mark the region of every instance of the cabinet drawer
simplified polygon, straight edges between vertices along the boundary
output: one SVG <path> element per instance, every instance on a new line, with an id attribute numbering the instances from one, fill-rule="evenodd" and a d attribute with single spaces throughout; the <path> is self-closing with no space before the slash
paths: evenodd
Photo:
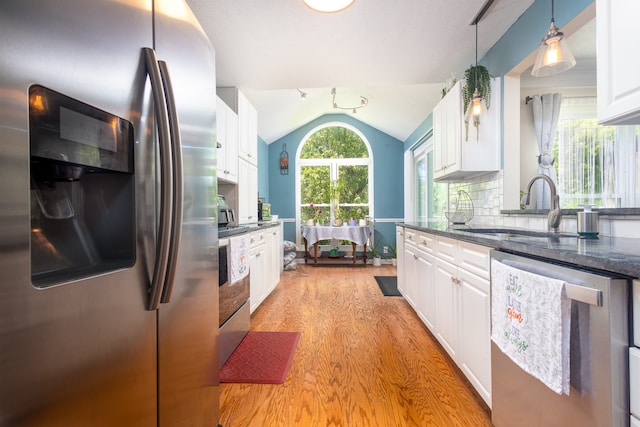
<path id="1" fill-rule="evenodd" d="M 447 261 L 457 266 L 456 256 L 458 245 L 456 240 L 441 236 L 437 236 L 437 251 L 438 257 Z"/>
<path id="2" fill-rule="evenodd" d="M 629 360 L 630 406 L 631 413 L 637 417 L 640 417 L 640 348 L 634 347 L 629 348 Z"/>
<path id="3" fill-rule="evenodd" d="M 405 228 L 405 234 L 404 232 L 405 240 L 405 244 L 410 244 L 416 246 L 418 245 L 417 231 L 411 229 Z"/>
<path id="4" fill-rule="evenodd" d="M 254 232 L 252 232 L 249 237 L 250 241 L 250 247 L 253 248 L 265 243 L 266 241 L 266 235 L 264 230 L 260 231 Z"/>
<path id="5" fill-rule="evenodd" d="M 492 248 L 460 241 L 459 244 L 459 266 L 464 269 L 479 276 L 487 279 L 489 278 L 490 260 L 490 249 Z"/>
<path id="6" fill-rule="evenodd" d="M 417 242 L 418 248 L 425 252 L 430 253 L 435 253 L 435 236 L 429 233 L 423 232 L 417 232 Z"/>

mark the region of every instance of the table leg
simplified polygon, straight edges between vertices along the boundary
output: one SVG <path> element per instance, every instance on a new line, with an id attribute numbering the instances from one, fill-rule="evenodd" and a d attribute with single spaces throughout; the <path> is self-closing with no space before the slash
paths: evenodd
<path id="1" fill-rule="evenodd" d="M 317 264 L 318 245 L 318 242 L 315 242 L 314 245 L 314 263 Z"/>
<path id="2" fill-rule="evenodd" d="M 367 245 L 365 242 L 364 247 L 363 259 L 365 266 L 367 263 Z"/>
<path id="3" fill-rule="evenodd" d="M 356 263 L 356 245 L 353 241 L 352 243 L 352 249 L 353 261 L 353 265 L 357 264 Z"/>
<path id="4" fill-rule="evenodd" d="M 306 265 L 308 261 L 308 244 L 307 239 L 303 237 L 304 243 L 304 259 Z"/>

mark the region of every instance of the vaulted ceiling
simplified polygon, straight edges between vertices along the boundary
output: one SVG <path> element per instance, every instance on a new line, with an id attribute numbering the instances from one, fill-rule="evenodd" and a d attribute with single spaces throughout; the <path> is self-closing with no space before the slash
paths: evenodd
<path id="1" fill-rule="evenodd" d="M 216 49 L 217 85 L 239 87 L 258 110 L 258 134 L 269 144 L 323 114 L 341 112 L 354 113 L 333 109 L 331 88 L 336 87 L 336 103 L 346 107 L 359 105 L 361 95 L 370 101 L 366 107 L 358 110 L 354 117 L 402 141 L 406 140 L 428 115 L 440 98 L 440 90 L 453 72 L 458 75 L 475 61 L 475 28 L 470 24 L 486 0 L 356 0 L 347 10 L 332 14 L 323 14 L 312 11 L 300 0 L 187 0 Z M 478 58 L 482 57 L 531 4 L 534 0 L 496 0 L 478 25 Z M 306 93 L 306 101 L 302 101 L 298 89 Z"/>

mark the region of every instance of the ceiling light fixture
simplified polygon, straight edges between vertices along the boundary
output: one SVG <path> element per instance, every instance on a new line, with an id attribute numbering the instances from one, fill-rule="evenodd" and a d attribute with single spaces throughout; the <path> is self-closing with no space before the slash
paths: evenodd
<path id="1" fill-rule="evenodd" d="M 306 100 L 307 94 L 308 93 L 301 91 L 303 90 L 298 89 L 297 90 L 299 93 L 300 97 L 302 100 Z"/>
<path id="2" fill-rule="evenodd" d="M 559 73 L 567 70 L 575 66 L 576 62 L 575 58 L 564 37 L 564 34 L 556 27 L 554 19 L 554 0 L 551 0 L 552 13 L 550 29 L 541 42 L 533 69 L 531 74 L 535 77 L 543 77 Z"/>
<path id="3" fill-rule="evenodd" d="M 303 0 L 306 5 L 310 8 L 317 12 L 330 13 L 338 12 L 343 10 L 350 6 L 355 0 Z"/>
<path id="4" fill-rule="evenodd" d="M 332 105 L 334 109 L 349 110 L 351 110 L 353 114 L 357 113 L 357 110 L 362 108 L 366 106 L 368 104 L 368 100 L 365 96 L 360 96 L 360 105 L 352 107 L 349 107 L 339 106 L 336 101 L 336 89 L 335 87 L 331 89 L 332 99 Z"/>

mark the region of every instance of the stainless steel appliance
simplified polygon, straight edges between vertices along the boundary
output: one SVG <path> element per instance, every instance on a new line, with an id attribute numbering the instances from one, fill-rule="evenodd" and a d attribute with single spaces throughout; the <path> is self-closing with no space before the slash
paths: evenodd
<path id="1" fill-rule="evenodd" d="M 220 238 L 219 243 L 219 310 L 219 367 L 222 367 L 248 332 L 250 328 L 250 276 L 248 275 L 233 283 L 230 283 L 230 276 L 228 273 L 230 268 L 229 249 L 229 239 Z"/>
<path id="2" fill-rule="evenodd" d="M 46 0 L 37 2 L 6 0 L 0 10 L 0 180 L 0 352 L 0 425 L 5 426 L 216 426 L 218 418 L 218 315 L 216 203 L 215 94 L 214 50 L 186 4 L 180 0 Z"/>
<path id="3" fill-rule="evenodd" d="M 629 284 L 627 279 L 560 265 L 549 262 L 492 250 L 492 258 L 512 267 L 532 273 L 563 280 L 570 284 L 565 290 L 572 303 L 571 352 L 571 386 L 569 395 L 559 395 L 520 368 L 492 342 L 491 347 L 492 391 L 492 422 L 497 427 L 516 426 L 624 426 L 629 424 L 628 363 L 628 300 Z M 492 283 L 492 288 L 498 284 Z"/>
<path id="4" fill-rule="evenodd" d="M 237 225 L 234 210 L 229 207 L 224 196 L 218 194 L 218 220 L 217 222 L 219 227 L 233 227 Z"/>

